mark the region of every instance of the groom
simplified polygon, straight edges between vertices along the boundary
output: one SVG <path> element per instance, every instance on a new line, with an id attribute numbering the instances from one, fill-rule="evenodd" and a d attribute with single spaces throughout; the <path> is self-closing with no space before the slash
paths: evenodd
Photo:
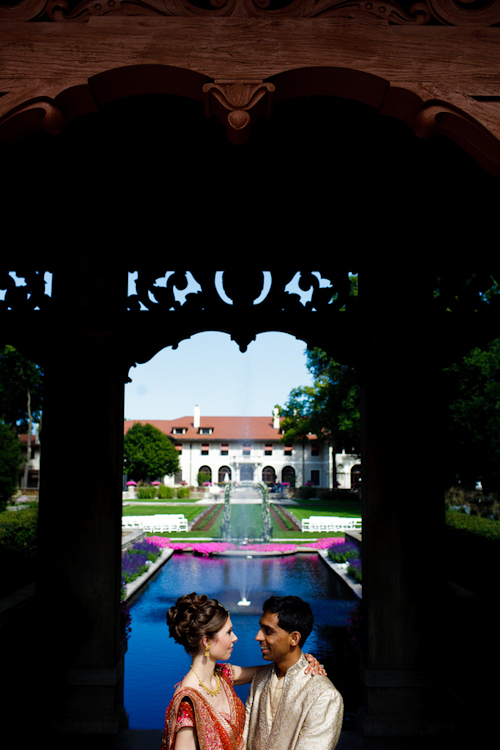
<path id="1" fill-rule="evenodd" d="M 333 750 L 338 742 L 343 720 L 343 701 L 341 695 L 327 677 L 303 673 L 308 663 L 302 652 L 302 646 L 313 628 L 313 615 L 309 605 L 297 596 L 272 597 L 264 603 L 260 626 L 256 639 L 260 644 L 263 658 L 271 664 L 258 670 L 252 681 L 246 704 L 246 721 L 244 734 L 246 750 Z"/>

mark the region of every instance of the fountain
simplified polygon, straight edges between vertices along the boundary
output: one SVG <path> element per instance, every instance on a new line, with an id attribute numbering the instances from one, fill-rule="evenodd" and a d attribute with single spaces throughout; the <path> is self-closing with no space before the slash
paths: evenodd
<path id="1" fill-rule="evenodd" d="M 229 482 L 225 487 L 224 494 L 224 503 L 223 520 L 221 526 L 221 536 L 223 541 L 231 541 L 231 508 L 230 497 L 232 486 Z"/>
<path id="2" fill-rule="evenodd" d="M 237 602 L 238 606 L 250 606 L 251 602 L 247 599 L 246 594 L 250 592 L 247 587 L 247 564 L 246 560 L 242 560 L 243 568 L 242 584 L 240 592 L 241 594 L 241 599 Z M 252 556 L 248 555 L 247 558 L 252 560 Z"/>

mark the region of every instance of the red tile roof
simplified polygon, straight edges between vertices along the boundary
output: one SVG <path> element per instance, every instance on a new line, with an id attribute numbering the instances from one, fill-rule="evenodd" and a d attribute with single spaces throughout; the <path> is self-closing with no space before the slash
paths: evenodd
<path id="1" fill-rule="evenodd" d="M 273 427 L 273 417 L 220 417 L 200 416 L 200 427 L 213 428 L 212 435 L 202 434 L 193 425 L 193 415 L 170 420 L 125 420 L 124 427 L 125 434 L 136 422 L 151 424 L 177 441 L 202 441 L 206 442 L 212 440 L 221 441 L 244 440 L 258 441 L 279 440 L 281 436 L 278 430 Z M 172 433 L 173 428 L 182 428 L 186 428 L 186 432 L 181 435 Z"/>

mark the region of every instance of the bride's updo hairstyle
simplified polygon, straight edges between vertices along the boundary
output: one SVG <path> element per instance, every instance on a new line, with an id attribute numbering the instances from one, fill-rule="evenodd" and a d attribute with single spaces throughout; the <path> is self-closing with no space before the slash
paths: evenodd
<path id="1" fill-rule="evenodd" d="M 197 650 L 200 642 L 203 637 L 213 638 L 223 627 L 229 615 L 226 609 L 215 599 L 210 599 L 205 595 L 198 595 L 194 592 L 178 599 L 175 605 L 168 610 L 166 617 L 170 635 L 175 641 L 183 646 L 189 655 Z"/>

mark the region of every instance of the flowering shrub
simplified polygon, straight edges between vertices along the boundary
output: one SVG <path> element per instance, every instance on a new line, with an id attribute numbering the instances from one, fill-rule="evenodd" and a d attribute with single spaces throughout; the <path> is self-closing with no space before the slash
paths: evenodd
<path id="1" fill-rule="evenodd" d="M 362 583 L 362 565 L 361 558 L 354 558 L 349 561 L 348 574 L 358 583 Z"/>
<path id="2" fill-rule="evenodd" d="M 122 557 L 122 577 L 125 583 L 130 583 L 145 572 L 151 563 L 157 559 L 160 553 L 160 548 L 155 544 L 145 539 L 126 549 Z"/>
<path id="3" fill-rule="evenodd" d="M 300 549 L 301 545 L 281 543 L 254 544 L 238 545 L 228 542 L 212 542 L 200 543 L 187 541 L 183 542 L 172 541 L 167 538 L 154 536 L 150 536 L 145 539 L 155 545 L 162 548 L 168 547 L 176 551 L 183 551 L 188 548 L 193 550 L 193 552 L 207 556 L 215 552 L 222 552 L 234 550 L 251 551 L 282 552 L 292 552 Z M 321 539 L 315 542 L 307 543 L 304 546 L 315 549 L 327 549 L 332 547 L 345 541 L 343 537 Z"/>
<path id="4" fill-rule="evenodd" d="M 348 563 L 347 573 L 358 583 L 362 583 L 362 567 L 360 551 L 358 547 L 353 543 L 344 539 L 340 542 L 328 549 L 328 555 L 334 562 L 341 563 Z"/>
<path id="5" fill-rule="evenodd" d="M 359 557 L 359 548 L 353 543 L 341 538 L 341 542 L 330 548 L 328 550 L 329 557 L 335 562 L 344 563 L 353 558 Z"/>

